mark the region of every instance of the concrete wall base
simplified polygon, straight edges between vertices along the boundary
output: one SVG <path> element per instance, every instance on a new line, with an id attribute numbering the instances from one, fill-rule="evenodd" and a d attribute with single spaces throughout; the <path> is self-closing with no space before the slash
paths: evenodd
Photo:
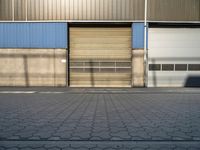
<path id="1" fill-rule="evenodd" d="M 142 49 L 138 49 L 136 50 L 132 50 L 132 87 L 144 87 L 144 50 Z"/>
<path id="2" fill-rule="evenodd" d="M 23 86 L 27 87 L 34 86 L 64 86 L 68 85 L 67 82 L 67 53 L 66 49 L 0 49 L 0 86 Z"/>

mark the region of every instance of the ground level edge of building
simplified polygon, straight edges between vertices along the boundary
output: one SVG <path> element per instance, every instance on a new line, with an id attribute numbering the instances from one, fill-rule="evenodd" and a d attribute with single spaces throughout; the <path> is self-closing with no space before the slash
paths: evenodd
<path id="1" fill-rule="evenodd" d="M 200 87 L 200 27 L 198 24 L 152 23 L 148 23 L 147 42 L 147 65 L 144 60 L 145 55 L 144 48 L 144 23 L 86 23 L 42 22 L 19 22 L 7 23 L 0 23 L 0 86 L 23 86 L 28 87 L 32 86 L 73 87 Z"/>

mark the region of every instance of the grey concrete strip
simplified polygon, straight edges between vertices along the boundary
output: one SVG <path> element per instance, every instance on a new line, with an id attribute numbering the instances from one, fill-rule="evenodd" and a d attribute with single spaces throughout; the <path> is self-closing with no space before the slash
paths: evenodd
<path id="1" fill-rule="evenodd" d="M 31 94 L 36 93 L 36 91 L 0 91 L 0 94 Z"/>
<path id="2" fill-rule="evenodd" d="M 29 88 L 11 87 L 0 87 L 0 93 L 25 92 L 32 92 L 48 94 L 49 93 L 71 93 L 82 93 L 97 94 L 121 93 L 130 94 L 128 93 L 138 94 L 163 93 L 179 93 L 196 94 L 200 93 L 200 88 L 66 88 L 68 87 L 60 88 L 53 88 L 47 87 L 49 88 L 41 87 L 33 87 Z"/>

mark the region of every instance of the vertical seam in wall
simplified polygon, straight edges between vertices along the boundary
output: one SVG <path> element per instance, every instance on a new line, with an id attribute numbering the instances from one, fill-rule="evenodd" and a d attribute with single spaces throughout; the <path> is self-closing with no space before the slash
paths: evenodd
<path id="1" fill-rule="evenodd" d="M 84 19 L 87 20 L 87 12 L 88 14 L 87 8 L 88 4 L 88 0 L 86 0 L 85 2 L 86 4 L 85 5 L 85 9 L 86 13 L 85 11 L 85 15 Z"/>
<path id="2" fill-rule="evenodd" d="M 58 7 L 57 9 L 58 5 L 58 0 L 53 0 L 56 1 L 55 4 L 55 11 L 56 15 L 55 16 L 55 20 L 58 20 Z"/>
<path id="3" fill-rule="evenodd" d="M 56 79 L 55 81 L 56 75 L 56 71 L 55 58 L 56 60 L 55 53 L 56 49 L 54 49 L 54 53 L 52 54 L 54 54 L 53 61 L 54 67 L 53 65 L 54 71 L 54 86 L 55 88 L 55 83 Z"/>
<path id="4" fill-rule="evenodd" d="M 14 10 L 15 12 L 14 3 L 16 1 L 12 0 L 12 21 L 16 20 L 15 19 L 15 13 Z"/>
<path id="5" fill-rule="evenodd" d="M 26 0 L 26 22 L 28 20 L 27 16 L 28 18 L 28 13 L 27 15 L 28 11 L 28 2 L 27 1 L 29 0 Z"/>
<path id="6" fill-rule="evenodd" d="M 66 86 L 69 87 L 70 85 L 70 33 L 69 24 L 67 24 L 67 50 L 66 55 L 67 59 L 66 57 L 67 63 L 66 67 L 68 68 L 65 68 L 66 72 Z"/>
<path id="7" fill-rule="evenodd" d="M 134 87 L 134 72 L 133 74 L 134 66 L 133 62 L 134 64 L 133 60 L 133 56 L 134 58 L 133 53 L 133 49 L 134 45 L 133 47 L 134 42 L 133 44 L 133 38 L 134 34 L 133 27 L 134 23 L 132 23 L 131 30 L 131 37 L 132 35 L 131 40 L 131 87 Z"/>
<path id="8" fill-rule="evenodd" d="M 199 22 L 200 20 L 200 0 L 199 2 Z"/>

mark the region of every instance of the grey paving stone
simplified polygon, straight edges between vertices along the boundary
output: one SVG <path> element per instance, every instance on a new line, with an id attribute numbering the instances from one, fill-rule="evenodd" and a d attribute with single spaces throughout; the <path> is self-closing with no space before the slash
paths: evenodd
<path id="1" fill-rule="evenodd" d="M 7 137 L 7 139 L 12 140 L 19 140 L 20 138 L 20 136 L 18 136 L 12 135 L 14 136 Z"/>
<path id="2" fill-rule="evenodd" d="M 99 137 L 103 140 L 110 140 L 111 136 L 110 137 L 109 132 L 94 132 L 90 135 L 93 137 Z"/>
<path id="3" fill-rule="evenodd" d="M 137 141 L 200 141 L 200 108 L 199 93 L 192 93 L 188 94 L 183 92 L 182 94 L 174 93 L 153 93 L 149 92 L 145 93 L 134 93 L 135 90 L 131 91 L 125 88 L 126 94 L 108 91 L 102 94 L 88 93 L 89 94 L 83 93 L 89 90 L 80 92 L 77 94 L 68 93 L 58 94 L 40 94 L 38 93 L 30 95 L 19 94 L 15 95 L 9 94 L 0 94 L 0 141 L 6 140 L 15 141 L 60 141 L 64 140 L 69 141 L 128 141 L 132 142 Z M 50 147 L 43 147 L 46 148 L 55 148 L 55 143 Z M 183 149 L 193 148 L 186 145 Z M 104 148 L 113 148 L 117 149 L 117 147 L 108 147 L 104 146 Z M 131 147 L 123 147 L 125 148 L 132 148 Z"/>

